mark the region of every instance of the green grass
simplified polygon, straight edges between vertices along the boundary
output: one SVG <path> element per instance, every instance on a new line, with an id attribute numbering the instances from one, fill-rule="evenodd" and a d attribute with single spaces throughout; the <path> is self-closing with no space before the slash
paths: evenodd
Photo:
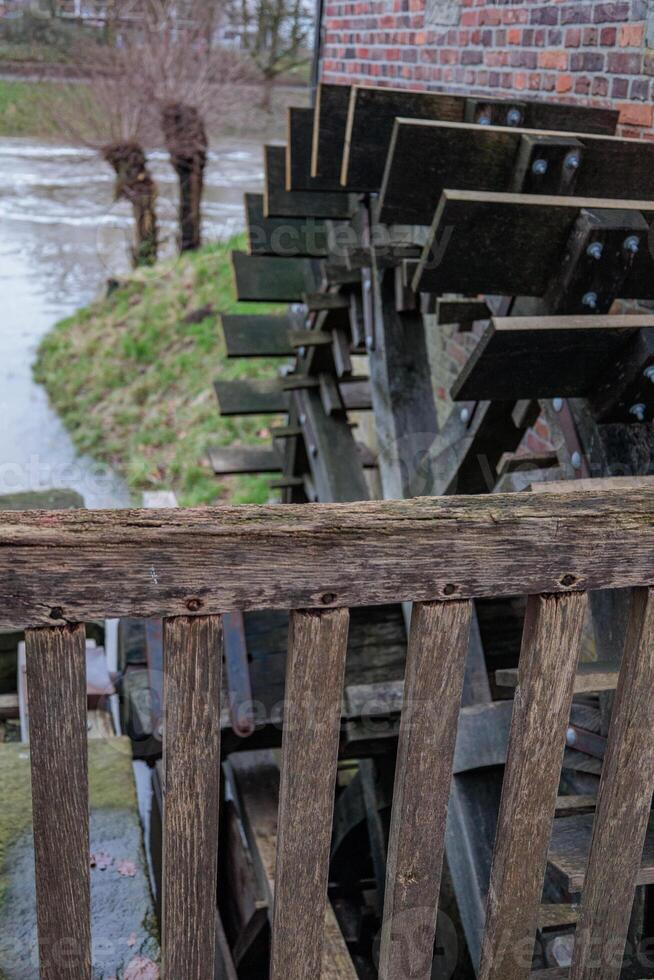
<path id="1" fill-rule="evenodd" d="M 238 503 L 266 501 L 269 495 L 267 477 L 241 477 L 217 482 L 205 456 L 207 445 L 268 444 L 271 418 L 221 419 L 211 382 L 218 378 L 275 376 L 280 361 L 272 359 L 227 360 L 218 312 L 268 312 L 277 308 L 260 304 L 236 304 L 229 252 L 244 245 L 243 238 L 206 246 L 197 253 L 134 274 L 120 289 L 55 326 L 40 345 L 34 370 L 37 381 L 42 382 L 79 450 L 107 463 L 124 475 L 132 491 L 174 489 L 182 506 L 191 506 L 226 499 Z M 199 323 L 188 325 L 183 318 L 209 304 L 214 312 Z"/>
<path id="2" fill-rule="evenodd" d="M 59 100 L 65 100 L 67 86 L 63 84 L 39 82 L 0 80 L 0 137 L 8 137 L 25 136 L 53 138 L 59 136 L 61 131 L 48 108 L 56 105 Z"/>

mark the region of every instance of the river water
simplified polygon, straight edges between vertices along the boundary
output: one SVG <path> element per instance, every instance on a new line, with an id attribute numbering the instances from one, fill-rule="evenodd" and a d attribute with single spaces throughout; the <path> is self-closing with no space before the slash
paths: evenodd
<path id="1" fill-rule="evenodd" d="M 112 171 L 90 150 L 40 143 L 23 139 L 0 139 L 0 493 L 68 487 L 82 494 L 88 507 L 117 507 L 131 503 L 127 488 L 117 475 L 105 471 L 87 457 L 79 456 L 42 389 L 32 379 L 31 367 L 39 341 L 54 323 L 101 293 L 107 278 L 128 272 L 131 223 L 129 204 L 113 201 Z M 210 154 L 204 212 L 204 237 L 208 241 L 224 237 L 243 228 L 242 192 L 261 189 L 262 173 L 261 142 L 226 140 Z M 159 189 L 159 206 L 164 252 L 172 255 L 175 245 L 176 179 L 164 153 L 152 153 L 151 164 Z"/>

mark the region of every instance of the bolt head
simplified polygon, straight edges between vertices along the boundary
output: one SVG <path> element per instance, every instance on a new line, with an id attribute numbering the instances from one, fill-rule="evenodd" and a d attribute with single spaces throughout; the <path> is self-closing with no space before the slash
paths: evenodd
<path id="1" fill-rule="evenodd" d="M 633 254 L 637 254 L 639 250 L 640 246 L 640 238 L 636 235 L 631 235 L 626 238 L 623 244 L 624 249 L 629 252 Z"/>
<path id="2" fill-rule="evenodd" d="M 582 298 L 582 305 L 591 309 L 595 309 L 597 306 L 598 298 L 597 293 L 593 292 L 587 292 Z"/>
<path id="3" fill-rule="evenodd" d="M 630 407 L 629 414 L 633 416 L 637 421 L 641 422 L 645 420 L 646 408 L 645 403 L 636 403 Z"/>
<path id="4" fill-rule="evenodd" d="M 574 451 L 571 456 L 571 463 L 574 469 L 581 469 L 582 460 L 581 455 L 578 451 Z"/>
<path id="5" fill-rule="evenodd" d="M 532 167 L 532 172 L 536 175 L 543 175 L 547 172 L 548 168 L 548 160 L 541 158 L 534 160 Z"/>
<path id="6" fill-rule="evenodd" d="M 306 415 L 307 414 L 301 413 L 299 417 L 299 421 L 301 426 L 305 425 L 307 420 Z"/>
<path id="7" fill-rule="evenodd" d="M 317 448 L 315 444 L 311 444 L 309 448 L 310 454 L 312 458 L 316 458 L 318 454 L 318 452 Z"/>
<path id="8" fill-rule="evenodd" d="M 478 117 L 478 124 L 485 126 L 491 125 L 491 117 L 485 114 Z"/>
<path id="9" fill-rule="evenodd" d="M 564 164 L 567 169 L 573 170 L 577 169 L 580 165 L 580 157 L 578 152 L 574 151 L 567 154 L 564 161 Z"/>
<path id="10" fill-rule="evenodd" d="M 649 365 L 651 366 L 646 367 L 643 373 L 646 378 L 654 383 L 654 365 Z"/>
<path id="11" fill-rule="evenodd" d="M 563 407 L 563 398 L 559 397 L 553 398 L 553 407 L 556 412 L 561 412 Z"/>
<path id="12" fill-rule="evenodd" d="M 522 114 L 520 110 L 514 107 L 509 110 L 507 114 L 506 121 L 509 126 L 518 126 L 522 121 Z"/>
<path id="13" fill-rule="evenodd" d="M 470 420 L 470 411 L 467 407 L 463 407 L 460 412 L 460 418 L 461 422 L 466 423 Z"/>
<path id="14" fill-rule="evenodd" d="M 587 255 L 597 260 L 601 258 L 603 251 L 603 246 L 601 242 L 593 242 L 586 248 Z"/>

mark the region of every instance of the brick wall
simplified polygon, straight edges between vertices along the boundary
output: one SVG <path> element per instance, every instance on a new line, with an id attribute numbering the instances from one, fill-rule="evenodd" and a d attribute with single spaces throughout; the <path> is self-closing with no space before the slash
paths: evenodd
<path id="1" fill-rule="evenodd" d="M 487 95 L 539 98 L 616 107 L 621 111 L 621 134 L 654 139 L 654 0 L 552 0 L 548 3 L 536 0 L 357 0 L 325 0 L 322 79 L 327 82 L 371 84 Z"/>

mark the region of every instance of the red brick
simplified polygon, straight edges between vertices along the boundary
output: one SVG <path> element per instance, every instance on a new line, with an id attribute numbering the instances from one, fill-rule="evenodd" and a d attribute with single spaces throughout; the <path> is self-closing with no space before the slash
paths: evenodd
<path id="1" fill-rule="evenodd" d="M 556 91 L 559 93 L 563 93 L 571 91 L 573 86 L 573 77 L 567 74 L 563 74 L 556 77 Z"/>
<path id="2" fill-rule="evenodd" d="M 613 27 L 602 29 L 600 33 L 600 45 L 606 47 L 611 47 L 615 46 L 617 39 L 617 29 Z"/>
<path id="3" fill-rule="evenodd" d="M 607 69 L 609 73 L 622 74 L 639 74 L 642 66 L 642 58 L 640 53 L 629 53 L 612 51 L 608 53 L 607 60 Z"/>
<path id="4" fill-rule="evenodd" d="M 576 48 L 580 46 L 581 42 L 582 33 L 579 28 L 568 28 L 565 33 L 565 44 L 566 48 L 574 47 Z"/>
<path id="5" fill-rule="evenodd" d="M 507 32 L 507 40 L 510 45 L 517 45 L 521 44 L 522 40 L 522 30 L 519 28 L 510 28 Z"/>
<path id="6" fill-rule="evenodd" d="M 619 32 L 619 43 L 621 47 L 641 47 L 644 39 L 645 28 L 645 24 L 628 24 L 620 27 Z"/>
<path id="7" fill-rule="evenodd" d="M 568 66 L 568 56 L 566 51 L 544 51 L 539 54 L 538 59 L 538 64 L 541 68 L 557 70 L 565 70 Z"/>
<path id="8" fill-rule="evenodd" d="M 654 112 L 654 107 L 650 105 L 635 104 L 629 103 L 621 103 L 616 106 L 620 112 L 620 125 L 640 126 L 648 128 L 652 127 Z"/>

